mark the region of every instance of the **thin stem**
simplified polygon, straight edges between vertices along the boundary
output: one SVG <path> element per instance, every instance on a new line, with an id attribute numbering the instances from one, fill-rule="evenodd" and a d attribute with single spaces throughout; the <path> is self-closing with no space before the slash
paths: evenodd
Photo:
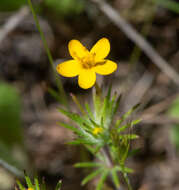
<path id="1" fill-rule="evenodd" d="M 101 151 L 101 152 L 103 155 L 105 159 L 107 167 L 112 168 L 114 167 L 112 162 L 108 154 L 105 149 L 106 148 L 102 148 Z M 115 183 L 113 183 L 115 187 L 116 190 L 122 190 L 124 189 L 120 186 L 121 187 L 117 187 Z M 112 179 L 112 181 L 113 181 L 113 180 Z M 130 190 L 131 190 L 131 189 L 130 188 Z"/>
<path id="2" fill-rule="evenodd" d="M 52 56 L 48 47 L 47 42 L 44 35 L 43 31 L 41 29 L 40 24 L 38 20 L 37 16 L 32 4 L 31 0 L 28 0 L 28 3 L 33 16 L 38 30 L 40 34 L 44 47 L 48 57 L 50 63 L 56 78 L 56 82 L 58 86 L 60 94 L 61 94 L 62 98 L 62 103 L 64 103 L 64 105 L 68 108 L 69 108 L 67 99 L 62 83 L 59 77 L 56 72 L 56 70 L 54 66 L 54 62 Z"/>

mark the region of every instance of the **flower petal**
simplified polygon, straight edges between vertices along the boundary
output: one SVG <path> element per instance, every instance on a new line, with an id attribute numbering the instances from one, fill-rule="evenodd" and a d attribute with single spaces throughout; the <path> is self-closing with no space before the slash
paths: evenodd
<path id="1" fill-rule="evenodd" d="M 72 57 L 77 60 L 78 60 L 89 55 L 89 53 L 88 49 L 81 44 L 80 41 L 76 40 L 71 40 L 68 45 L 69 52 Z"/>
<path id="2" fill-rule="evenodd" d="M 95 54 L 95 60 L 98 61 L 105 58 L 109 54 L 110 50 L 110 43 L 108 39 L 107 38 L 103 38 L 99 40 L 92 48 L 90 52 L 90 53 Z"/>
<path id="3" fill-rule="evenodd" d="M 96 79 L 96 75 L 93 69 L 83 69 L 79 75 L 78 79 L 78 83 L 81 88 L 86 89 L 91 88 L 95 83 Z"/>
<path id="4" fill-rule="evenodd" d="M 80 64 L 75 60 L 70 60 L 68 61 L 63 62 L 59 64 L 58 64 L 56 68 L 58 73 L 65 77 L 73 77 L 77 76 L 80 72 L 81 68 Z"/>
<path id="5" fill-rule="evenodd" d="M 117 68 L 117 64 L 115 62 L 108 60 L 103 60 L 106 62 L 102 65 L 99 65 L 94 68 L 95 72 L 101 75 L 107 75 L 113 73 Z"/>

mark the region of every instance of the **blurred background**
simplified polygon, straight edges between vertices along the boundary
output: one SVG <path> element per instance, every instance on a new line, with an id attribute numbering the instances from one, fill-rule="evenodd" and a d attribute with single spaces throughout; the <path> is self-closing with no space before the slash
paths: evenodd
<path id="1" fill-rule="evenodd" d="M 172 79 L 179 77 L 179 4 L 177 0 L 105 0 L 106 4 L 111 7 L 114 12 L 119 13 L 124 20 L 139 32 L 140 36 L 153 46 L 157 54 L 167 61 L 167 69 L 162 63 L 159 69 L 156 62 L 151 61 L 150 57 L 129 38 L 127 33 L 123 32 L 123 28 L 115 23 L 114 19 L 107 15 L 112 13 L 101 8 L 101 4 L 91 0 L 34 0 L 33 4 L 38 16 L 39 21 L 56 65 L 62 61 L 70 58 L 68 51 L 68 42 L 72 39 L 77 39 L 90 49 L 97 40 L 105 36 L 111 41 L 111 51 L 108 58 L 118 63 L 118 70 L 113 74 L 104 78 L 98 75 L 98 82 L 105 88 L 108 84 L 112 83 L 114 91 L 122 94 L 123 99 L 120 107 L 119 116 L 140 101 L 141 105 L 135 116 L 141 118 L 142 122 L 135 129 L 140 138 L 131 144 L 136 151 L 134 155 L 128 161 L 128 165 L 134 169 L 135 173 L 130 176 L 134 190 L 179 190 L 179 157 L 178 153 L 179 147 L 179 81 Z M 10 190 L 14 189 L 15 178 L 21 178 L 21 171 L 25 170 L 29 174 L 37 173 L 40 177 L 44 177 L 51 190 L 59 179 L 63 179 L 63 190 L 78 189 L 94 189 L 95 181 L 85 187 L 81 187 L 80 183 L 86 172 L 72 167 L 75 162 L 93 158 L 81 147 L 68 146 L 66 143 L 75 137 L 72 133 L 56 124 L 59 121 L 70 122 L 57 111 L 58 107 L 63 106 L 61 94 L 59 94 L 54 72 L 50 64 L 37 29 L 26 0 L 0 0 L 0 7 L 0 190 Z M 59 77 L 67 94 L 70 111 L 78 111 L 70 97 L 70 92 L 78 96 L 81 102 L 91 101 L 91 89 L 87 90 L 80 89 L 77 84 L 77 79 Z M 172 68 L 177 73 L 172 77 L 168 77 L 168 69 Z M 110 189 L 107 185 L 104 189 Z"/>

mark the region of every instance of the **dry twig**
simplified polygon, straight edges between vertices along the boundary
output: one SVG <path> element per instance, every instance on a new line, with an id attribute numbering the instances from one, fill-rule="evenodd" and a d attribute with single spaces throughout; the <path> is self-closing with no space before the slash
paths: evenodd
<path id="1" fill-rule="evenodd" d="M 22 172 L 18 169 L 13 166 L 8 164 L 8 163 L 1 159 L 0 160 L 0 166 L 1 166 L 9 172 L 16 176 L 17 177 L 23 177 L 23 172 Z"/>
<path id="2" fill-rule="evenodd" d="M 8 34 L 14 30 L 18 25 L 30 12 L 28 8 L 28 7 L 25 6 L 23 7 L 16 13 L 10 17 L 0 30 L 0 44 L 1 44 Z"/>
<path id="3" fill-rule="evenodd" d="M 131 26 L 128 22 L 124 20 L 118 12 L 103 0 L 90 0 L 93 2 L 97 4 L 99 8 L 112 22 L 126 34 L 129 39 L 130 39 L 140 47 L 151 60 L 152 62 L 156 64 L 156 66 L 160 68 L 162 72 L 163 72 L 178 85 L 179 85 L 179 74 L 162 58 L 148 42 Z"/>

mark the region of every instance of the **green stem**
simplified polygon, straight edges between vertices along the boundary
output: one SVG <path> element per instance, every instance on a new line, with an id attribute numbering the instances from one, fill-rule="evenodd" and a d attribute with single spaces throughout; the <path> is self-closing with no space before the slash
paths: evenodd
<path id="1" fill-rule="evenodd" d="M 68 109 L 69 107 L 66 95 L 61 81 L 58 75 L 57 76 L 56 68 L 55 70 L 53 59 L 47 44 L 47 42 L 44 35 L 43 31 L 41 29 L 40 24 L 38 20 L 37 16 L 32 4 L 31 0 L 28 0 L 28 3 L 33 16 L 38 30 L 40 34 L 44 47 L 48 57 L 50 63 L 56 78 L 56 82 L 59 89 L 59 91 L 62 97 L 62 102 Z"/>

